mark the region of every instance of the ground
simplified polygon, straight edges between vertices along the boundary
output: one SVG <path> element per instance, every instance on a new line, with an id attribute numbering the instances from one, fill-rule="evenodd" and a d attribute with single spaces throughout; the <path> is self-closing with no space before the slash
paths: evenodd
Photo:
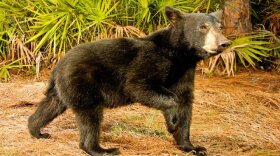
<path id="1" fill-rule="evenodd" d="M 209 155 L 231 156 L 236 155 L 242 156 L 269 155 L 273 156 L 280 155 L 280 77 L 279 73 L 273 73 L 257 71 L 240 73 L 233 77 L 223 76 L 208 77 L 197 74 L 195 84 L 195 96 L 193 117 L 193 121 L 191 127 L 191 140 L 194 145 L 206 146 Z M 66 156 L 87 155 L 78 146 L 79 135 L 75 120 L 73 113 L 69 110 L 49 124 L 43 131 L 51 133 L 52 139 L 37 139 L 33 138 L 28 134 L 27 127 L 27 119 L 35 110 L 40 99 L 44 97 L 43 93 L 46 88 L 47 82 L 45 77 L 40 81 L 34 81 L 27 78 L 15 78 L 9 83 L 0 83 L 0 155 L 22 156 L 37 155 L 61 155 Z M 172 137 L 166 130 L 163 118 L 160 112 L 140 105 L 139 104 L 129 106 L 106 110 L 102 130 L 101 144 L 106 147 L 119 147 L 121 151 L 122 155 L 191 155 L 182 152 L 177 149 Z M 25 101 L 36 103 L 33 105 L 25 105 L 20 102 Z"/>

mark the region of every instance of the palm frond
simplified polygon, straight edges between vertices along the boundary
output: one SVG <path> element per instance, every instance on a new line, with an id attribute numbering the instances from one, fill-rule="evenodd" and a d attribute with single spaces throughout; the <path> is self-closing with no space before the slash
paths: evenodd
<path id="1" fill-rule="evenodd" d="M 250 66 L 255 67 L 257 61 L 261 61 L 263 56 L 264 57 L 268 57 L 269 56 L 268 52 L 272 50 L 269 46 L 274 43 L 268 41 L 271 37 L 271 34 L 266 32 L 259 32 L 257 33 L 251 34 L 244 36 L 235 38 L 232 42 L 230 46 L 222 53 L 212 58 L 210 58 L 210 62 L 209 65 L 210 71 L 213 71 L 215 68 L 219 59 L 223 61 L 224 68 L 224 72 L 225 72 L 229 75 L 234 75 L 234 70 L 236 69 L 236 65 L 237 61 L 240 61 L 244 67 L 246 67 Z"/>

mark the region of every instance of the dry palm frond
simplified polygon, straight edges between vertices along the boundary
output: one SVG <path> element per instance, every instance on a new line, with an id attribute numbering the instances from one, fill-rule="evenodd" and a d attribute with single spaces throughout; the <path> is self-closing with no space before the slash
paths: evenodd
<path id="1" fill-rule="evenodd" d="M 131 26 L 123 26 L 117 25 L 113 27 L 109 30 L 109 36 L 110 38 L 127 37 L 141 37 L 145 36 L 145 33 L 138 29 L 138 28 Z"/>
<path id="2" fill-rule="evenodd" d="M 10 42 L 11 42 L 9 49 L 10 54 L 11 56 L 11 60 L 14 61 L 20 58 L 20 64 L 27 65 L 32 65 L 34 62 L 34 56 L 30 49 L 29 49 L 17 35 L 13 35 L 13 36 Z"/>

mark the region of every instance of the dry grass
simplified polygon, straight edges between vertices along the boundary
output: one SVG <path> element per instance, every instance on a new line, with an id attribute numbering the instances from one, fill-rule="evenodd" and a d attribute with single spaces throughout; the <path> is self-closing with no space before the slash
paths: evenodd
<path id="1" fill-rule="evenodd" d="M 197 74 L 193 119 L 193 123 L 191 129 L 191 139 L 194 144 L 205 146 L 208 150 L 209 155 L 242 155 L 246 156 L 253 155 L 279 155 L 280 151 L 280 78 L 279 73 L 271 73 L 258 72 L 235 75 L 235 77 L 222 77 L 204 78 Z M 26 125 L 28 116 L 32 114 L 36 107 L 31 105 L 19 105 L 20 101 L 38 102 L 43 96 L 43 92 L 46 86 L 46 82 L 34 82 L 24 79 L 15 80 L 11 83 L 0 83 L 0 155 L 17 155 L 21 156 L 30 155 L 63 155 L 67 156 L 86 155 L 83 151 L 78 148 L 78 142 L 79 138 L 74 116 L 70 110 L 56 119 L 43 130 L 52 133 L 52 139 L 34 139 L 28 134 Z M 135 105 L 113 109 L 106 111 L 102 129 L 102 145 L 108 147 L 119 147 L 123 155 L 187 155 L 177 149 L 171 135 L 166 131 L 163 118 L 159 111 L 153 110 L 137 104 Z"/>

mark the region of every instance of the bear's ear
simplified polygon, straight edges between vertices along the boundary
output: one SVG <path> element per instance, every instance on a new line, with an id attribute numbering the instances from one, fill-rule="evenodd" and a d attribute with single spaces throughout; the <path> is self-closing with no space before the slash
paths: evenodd
<path id="1" fill-rule="evenodd" d="M 215 17 L 220 21 L 222 21 L 223 14 L 223 10 L 218 10 L 209 14 Z"/>
<path id="2" fill-rule="evenodd" d="M 172 22 L 176 22 L 177 20 L 182 18 L 183 16 L 183 12 L 180 11 L 174 8 L 167 6 L 165 8 L 165 13 L 168 19 Z"/>

